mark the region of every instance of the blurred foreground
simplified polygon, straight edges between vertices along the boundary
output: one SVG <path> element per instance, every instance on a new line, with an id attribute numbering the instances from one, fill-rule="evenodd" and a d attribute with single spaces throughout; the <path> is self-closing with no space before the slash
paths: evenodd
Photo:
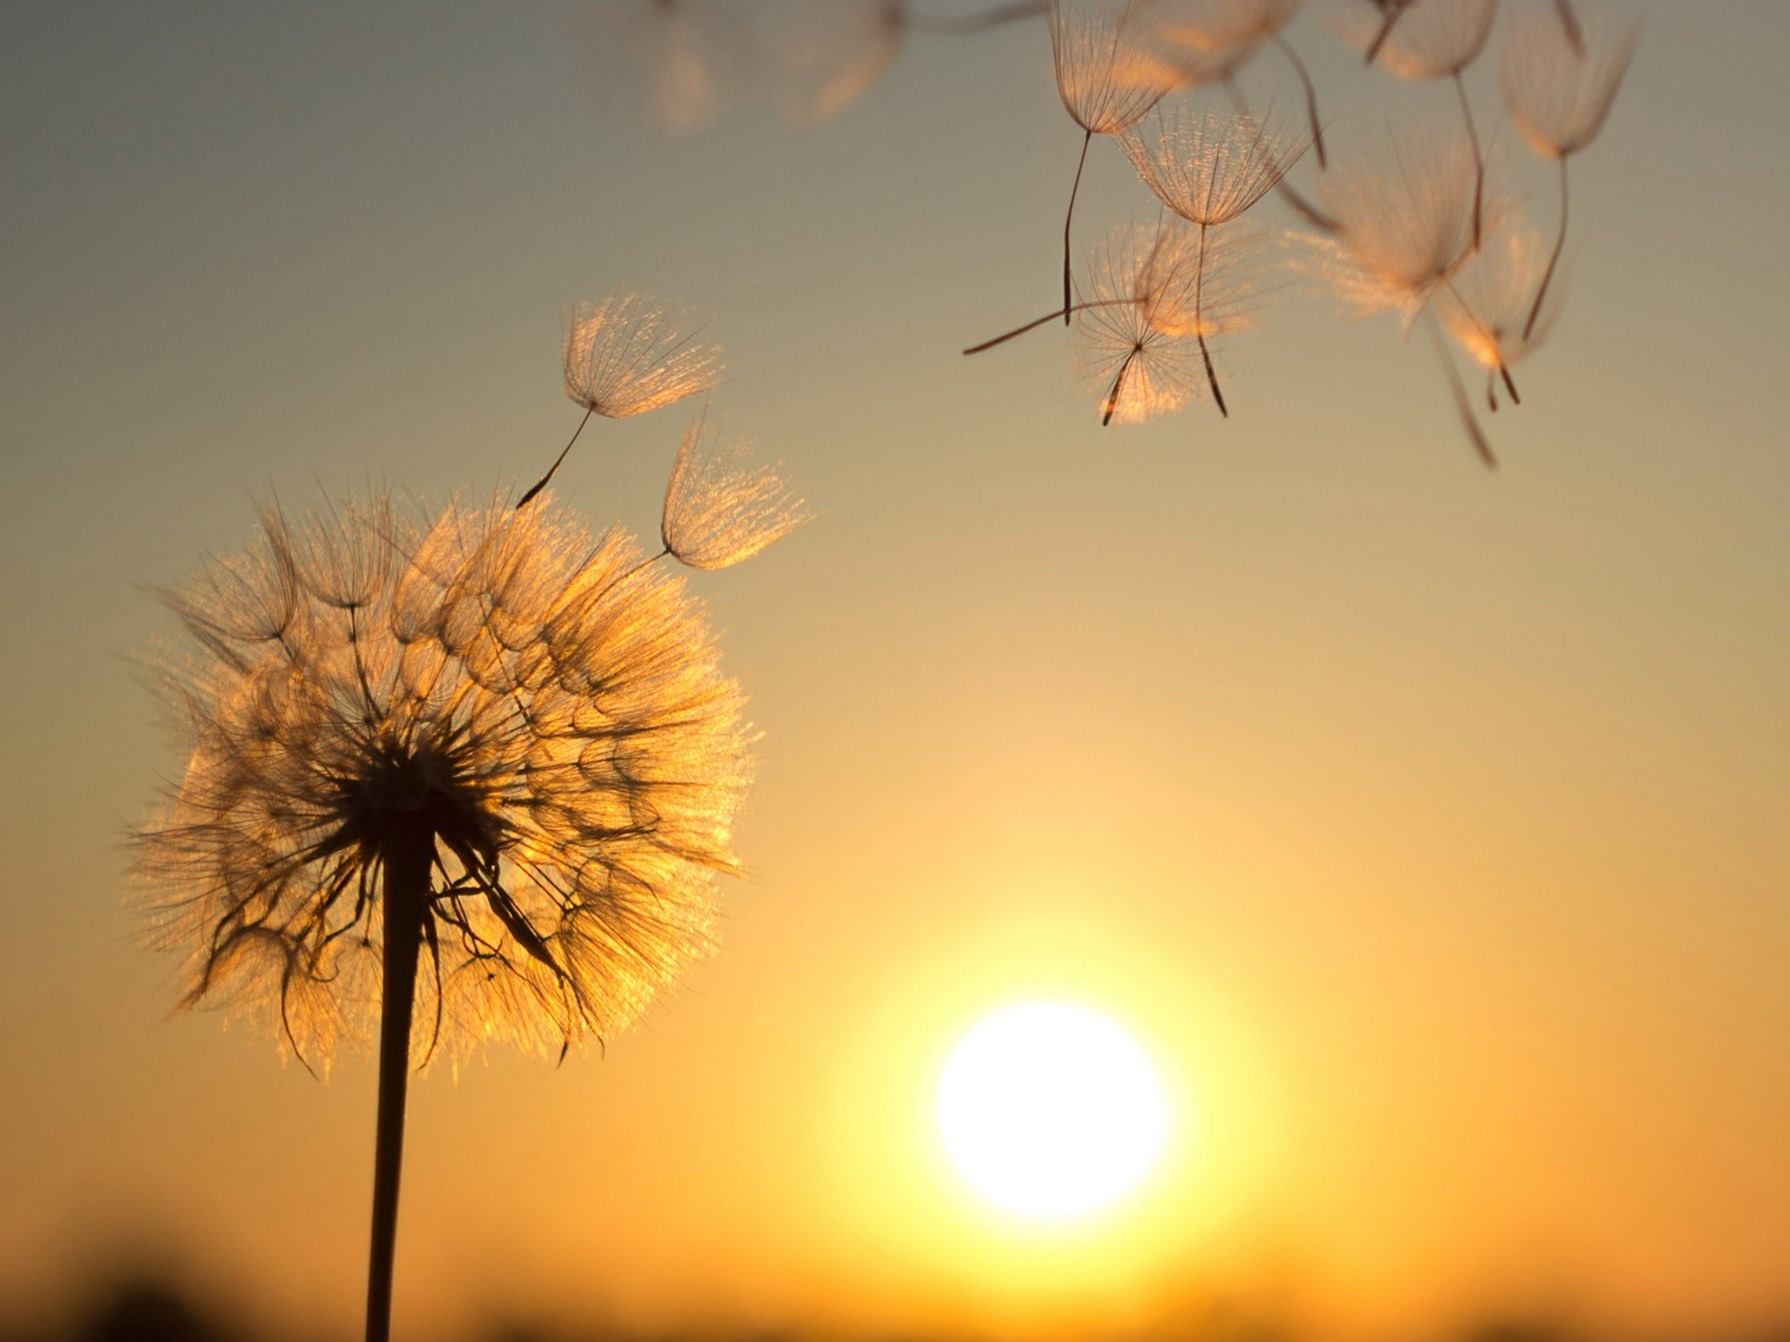
<path id="1" fill-rule="evenodd" d="M 0 1320 L 0 1342 L 350 1342 L 327 1334 L 292 1332 L 245 1320 L 241 1312 L 207 1303 L 175 1283 L 144 1277 L 123 1276 L 88 1291 L 59 1326 L 20 1330 Z M 968 1342 L 990 1336 L 980 1332 L 868 1333 L 790 1326 L 732 1325 L 721 1322 L 666 1329 L 635 1329 L 600 1323 L 581 1326 L 543 1326 L 499 1321 L 470 1327 L 461 1335 L 475 1342 L 747 1342 Z M 1446 1329 L 1397 1335 L 1409 1342 L 1790 1342 L 1790 1322 L 1751 1331 L 1601 1332 L 1565 1321 L 1492 1315 Z M 1205 1306 L 1153 1325 L 1100 1334 L 1113 1342 L 1154 1342 L 1158 1339 L 1186 1342 L 1323 1342 L 1334 1335 L 1318 1327 L 1300 1325 L 1235 1308 Z M 1055 1336 L 1081 1338 L 1088 1334 L 1071 1329 Z"/>

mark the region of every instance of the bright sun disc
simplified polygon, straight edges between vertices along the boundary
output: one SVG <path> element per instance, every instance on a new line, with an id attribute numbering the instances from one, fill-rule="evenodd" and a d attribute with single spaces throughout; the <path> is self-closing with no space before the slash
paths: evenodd
<path id="1" fill-rule="evenodd" d="M 1003 1008 L 982 1019 L 960 1038 L 949 1055 L 938 1084 L 937 1117 L 946 1152 L 968 1183 L 990 1202 L 1021 1215 L 1052 1219 L 1071 1217 L 1108 1203 L 1138 1182 L 1161 1150 L 1165 1126 L 1161 1094 L 1150 1062 L 1135 1041 L 1111 1020 L 1086 1008 L 1060 1003 L 1029 1003 Z"/>

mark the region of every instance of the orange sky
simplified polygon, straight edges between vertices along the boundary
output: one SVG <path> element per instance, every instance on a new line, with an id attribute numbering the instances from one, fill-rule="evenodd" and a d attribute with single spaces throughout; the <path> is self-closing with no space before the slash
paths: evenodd
<path id="1" fill-rule="evenodd" d="M 249 539 L 252 496 L 296 500 L 377 480 L 424 497 L 532 479 L 577 419 L 558 392 L 558 324 L 573 303 L 630 283 L 709 312 L 730 366 L 710 413 L 782 461 L 821 519 L 741 570 L 699 579 L 765 738 L 718 954 L 630 1034 L 554 1068 L 498 1052 L 413 1091 L 396 1313 L 423 1337 L 489 1313 L 830 1319 L 852 1328 L 966 1321 L 1019 1334 L 1083 1319 L 1136 1324 L 1226 1298 L 1367 1334 L 1504 1305 L 1654 1326 L 1785 1316 L 1790 1263 L 1787 838 L 1790 622 L 1781 233 L 1784 9 L 1656 6 L 1607 135 L 1577 164 L 1566 313 L 1523 379 L 1524 406 L 1489 421 L 1505 467 L 1488 476 L 1461 441 L 1423 344 L 1288 291 L 1235 353 L 1228 422 L 1203 408 L 1139 429 L 1101 431 L 1052 331 L 967 362 L 955 351 L 1049 306 L 1075 136 L 1050 87 L 1042 30 L 913 43 L 870 96 L 832 124 L 795 132 L 754 109 L 688 139 L 655 138 L 606 95 L 568 12 L 223 13 L 164 22 L 120 6 L 10 12 L 0 21 L 8 303 L 0 316 L 0 576 L 9 932 L 0 1039 L 0 1322 L 137 1244 L 266 1314 L 351 1331 L 360 1306 L 374 1077 L 367 1059 L 344 1059 L 325 1085 L 217 1015 L 168 1016 L 170 966 L 134 948 L 122 900 L 122 832 L 173 768 L 130 662 L 164 626 L 148 592 Z M 994 1005 L 1040 995 L 1087 1001 L 1129 1026 L 1158 1063 L 1178 1117 L 1160 1173 L 1113 1210 L 1070 1230 L 1028 1229 L 978 1204 L 947 1167 L 930 1123 L 931 1083 L 954 1035 Z M 649 528 L 688 406 L 588 431 L 559 488 L 588 518 Z M 1292 32 L 1313 65 L 1337 144 L 1453 111 L 1445 93 L 1371 78 L 1310 14 Z M 1078 234 L 1153 208 L 1116 151 L 1094 145 Z M 1524 199 L 1545 216 L 1553 188 L 1504 128 L 1495 138 Z"/>

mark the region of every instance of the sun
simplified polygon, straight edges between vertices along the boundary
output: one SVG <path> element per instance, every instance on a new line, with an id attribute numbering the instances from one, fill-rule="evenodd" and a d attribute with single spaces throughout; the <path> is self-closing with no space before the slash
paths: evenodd
<path id="1" fill-rule="evenodd" d="M 996 1206 L 1027 1217 L 1055 1220 L 1077 1216 L 1105 1205 L 1136 1185 L 1157 1159 L 1166 1133 L 1164 1106 L 1155 1073 L 1143 1050 L 1120 1026 L 1094 1010 L 1061 1002 L 1033 1002 L 1003 1007 L 980 1020 L 955 1043 L 939 1078 L 936 1115 L 943 1143 L 954 1165 L 973 1189 Z"/>

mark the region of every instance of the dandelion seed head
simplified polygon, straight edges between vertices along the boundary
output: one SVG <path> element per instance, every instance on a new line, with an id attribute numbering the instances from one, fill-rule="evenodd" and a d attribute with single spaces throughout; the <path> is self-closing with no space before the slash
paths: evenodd
<path id="1" fill-rule="evenodd" d="M 1165 95 L 1183 83 L 1183 70 L 1166 53 L 1157 28 L 1133 0 L 1053 0 L 1047 13 L 1058 89 L 1062 103 L 1076 124 L 1091 134 L 1118 134 L 1136 123 Z"/>
<path id="2" fill-rule="evenodd" d="M 1196 224 L 1217 225 L 1236 219 L 1272 190 L 1306 149 L 1308 141 L 1283 130 L 1271 117 L 1264 119 L 1181 103 L 1161 106 L 1120 138 L 1121 146 L 1141 179 L 1171 211 Z"/>
<path id="3" fill-rule="evenodd" d="M 675 573 L 644 561 L 638 544 L 618 530 L 593 538 L 545 498 L 529 509 L 451 503 L 428 523 L 402 517 L 382 495 L 296 521 L 266 509 L 257 543 L 212 565 L 169 601 L 192 637 L 159 668 L 187 758 L 158 813 L 133 833 L 135 898 L 156 944 L 184 953 L 188 1002 L 237 1005 L 276 1029 L 301 1058 L 326 1062 L 336 1046 L 366 1041 L 379 1014 L 385 873 L 400 842 L 422 838 L 433 856 L 414 1040 L 418 1057 L 440 1040 L 452 1052 L 495 1037 L 552 1054 L 581 1037 L 622 1029 L 707 941 L 716 873 L 731 869 L 730 826 L 750 772 L 739 690 L 722 672 L 703 614 Z"/>
<path id="4" fill-rule="evenodd" d="M 751 558 L 805 523 L 812 517 L 803 501 L 793 496 L 776 468 L 751 461 L 751 442 L 744 440 L 725 441 L 707 430 L 705 420 L 698 420 L 685 432 L 667 488 L 662 515 L 661 538 L 665 550 L 687 566 L 707 570 L 722 569 Z"/>
<path id="5" fill-rule="evenodd" d="M 1386 10 L 1380 0 L 1351 0 L 1337 13 L 1336 25 L 1345 42 L 1365 52 L 1384 33 L 1375 62 L 1400 78 L 1419 81 L 1448 77 L 1463 71 L 1476 60 L 1487 44 L 1498 0 L 1427 0 L 1404 7 L 1391 29 L 1386 32 Z"/>
<path id="6" fill-rule="evenodd" d="M 720 350 L 681 327 L 670 313 L 649 299 L 633 294 L 617 294 L 599 303 L 580 305 L 569 322 L 564 344 L 565 389 L 569 398 L 589 411 L 610 418 L 624 418 L 658 409 L 716 385 L 722 368 Z"/>
<path id="7" fill-rule="evenodd" d="M 1639 21 L 1596 12 L 1582 16 L 1578 25 L 1583 51 L 1576 50 L 1572 34 L 1554 14 L 1521 10 L 1514 17 L 1501 54 L 1500 76 L 1506 107 L 1518 132 L 1536 153 L 1561 160 L 1587 147 L 1600 133 L 1635 52 L 1641 31 Z"/>

